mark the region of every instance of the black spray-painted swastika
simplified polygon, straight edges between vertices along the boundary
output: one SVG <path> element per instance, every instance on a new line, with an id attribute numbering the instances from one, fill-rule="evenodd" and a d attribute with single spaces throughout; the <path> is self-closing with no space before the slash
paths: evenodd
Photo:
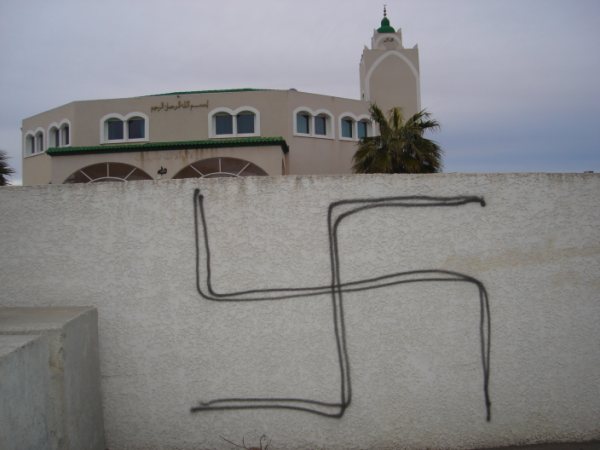
<path id="1" fill-rule="evenodd" d="M 446 197 L 410 196 L 341 200 L 329 204 L 327 216 L 331 277 L 330 285 L 299 287 L 258 289 L 224 293 L 217 293 L 211 285 L 211 257 L 208 230 L 204 207 L 204 197 L 197 188 L 194 192 L 194 207 L 197 287 L 199 294 L 207 300 L 225 302 L 246 302 L 293 299 L 327 294 L 331 296 L 333 324 L 340 375 L 340 401 L 334 403 L 302 398 L 259 397 L 255 398 L 219 398 L 202 402 L 191 408 L 192 412 L 223 410 L 266 409 L 283 409 L 303 411 L 328 417 L 341 418 L 351 403 L 352 395 L 349 354 L 346 341 L 346 328 L 344 314 L 344 293 L 384 288 L 408 283 L 427 282 L 461 282 L 473 284 L 477 289 L 480 313 L 479 332 L 483 378 L 483 390 L 487 421 L 491 421 L 491 403 L 489 394 L 491 322 L 488 295 L 483 283 L 471 276 L 449 270 L 425 269 L 391 273 L 376 277 L 343 283 L 340 279 L 340 251 L 338 239 L 338 230 L 344 219 L 355 214 L 378 208 L 433 208 L 458 207 L 470 204 L 486 205 L 483 197 L 469 196 Z"/>

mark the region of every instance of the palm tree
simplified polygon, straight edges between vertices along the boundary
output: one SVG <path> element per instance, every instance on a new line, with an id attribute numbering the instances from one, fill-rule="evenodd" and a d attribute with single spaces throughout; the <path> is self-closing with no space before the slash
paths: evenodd
<path id="1" fill-rule="evenodd" d="M 441 157 L 443 152 L 437 143 L 423 136 L 425 131 L 439 129 L 439 122 L 430 118 L 430 113 L 423 110 L 413 115 L 405 121 L 401 109 L 397 107 L 391 109 L 387 118 L 376 104 L 372 104 L 369 110 L 374 124 L 378 125 L 380 132 L 380 136 L 367 137 L 362 139 L 353 158 L 353 169 L 355 173 L 435 173 L 441 171 L 442 167 Z"/>
<path id="2" fill-rule="evenodd" d="M 0 149 L 0 186 L 4 186 L 8 185 L 8 177 L 14 173 L 14 169 L 9 166 L 7 161 L 8 157 L 6 152 Z"/>

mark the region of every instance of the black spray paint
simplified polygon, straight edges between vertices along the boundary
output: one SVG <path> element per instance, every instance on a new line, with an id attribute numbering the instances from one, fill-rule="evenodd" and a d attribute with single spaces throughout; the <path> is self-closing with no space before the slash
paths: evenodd
<path id="1" fill-rule="evenodd" d="M 485 202 L 482 197 L 469 196 L 447 197 L 410 196 L 344 200 L 330 203 L 327 216 L 331 270 L 331 284 L 322 286 L 263 289 L 258 289 L 224 293 L 215 293 L 211 283 L 211 257 L 203 196 L 197 188 L 194 192 L 194 207 L 197 287 L 199 293 L 203 298 L 214 301 L 237 302 L 279 300 L 330 294 L 332 301 L 333 322 L 340 373 L 340 402 L 330 403 L 300 398 L 220 398 L 201 403 L 191 408 L 191 412 L 225 410 L 262 409 L 283 409 L 303 411 L 328 417 L 341 418 L 351 403 L 352 393 L 349 356 L 346 341 L 343 294 L 347 292 L 357 292 L 415 282 L 465 282 L 475 285 L 478 291 L 480 314 L 480 340 L 483 375 L 483 389 L 487 421 L 491 421 L 491 405 L 489 393 L 490 363 L 490 330 L 491 324 L 488 295 L 482 282 L 468 275 L 448 270 L 418 270 L 398 272 L 371 278 L 344 283 L 340 281 L 338 230 L 343 219 L 360 212 L 378 208 L 411 208 L 456 207 L 476 202 L 484 208 Z M 205 288 L 201 286 L 201 267 L 206 271 Z M 200 255 L 202 246 L 205 252 L 205 261 L 201 261 Z"/>

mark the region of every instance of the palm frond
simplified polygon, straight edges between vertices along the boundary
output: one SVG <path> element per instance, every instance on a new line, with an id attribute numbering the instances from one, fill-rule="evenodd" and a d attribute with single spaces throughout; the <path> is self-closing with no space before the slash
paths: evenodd
<path id="1" fill-rule="evenodd" d="M 434 131 L 440 128 L 439 122 L 431 118 L 431 114 L 424 109 L 405 120 L 401 108 L 396 107 L 391 109 L 386 117 L 377 105 L 372 104 L 369 109 L 373 122 L 378 125 L 380 132 L 379 136 L 365 138 L 360 141 L 356 152 L 353 158 L 353 170 L 357 173 L 434 173 L 442 170 L 442 151 L 437 143 L 424 137 L 424 133 L 429 130 Z"/>
<path id="2" fill-rule="evenodd" d="M 8 165 L 8 155 L 4 150 L 0 150 L 0 186 L 4 186 L 9 185 L 8 179 L 11 175 L 15 173 L 13 168 Z"/>

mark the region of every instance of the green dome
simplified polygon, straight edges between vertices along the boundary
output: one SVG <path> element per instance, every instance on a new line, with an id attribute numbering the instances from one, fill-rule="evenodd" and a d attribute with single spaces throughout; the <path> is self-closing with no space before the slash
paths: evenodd
<path id="1" fill-rule="evenodd" d="M 384 11 L 384 16 L 382 20 L 381 21 L 381 25 L 377 30 L 378 33 L 395 33 L 395 29 L 391 26 L 390 25 L 389 19 L 386 17 L 386 13 Z"/>

